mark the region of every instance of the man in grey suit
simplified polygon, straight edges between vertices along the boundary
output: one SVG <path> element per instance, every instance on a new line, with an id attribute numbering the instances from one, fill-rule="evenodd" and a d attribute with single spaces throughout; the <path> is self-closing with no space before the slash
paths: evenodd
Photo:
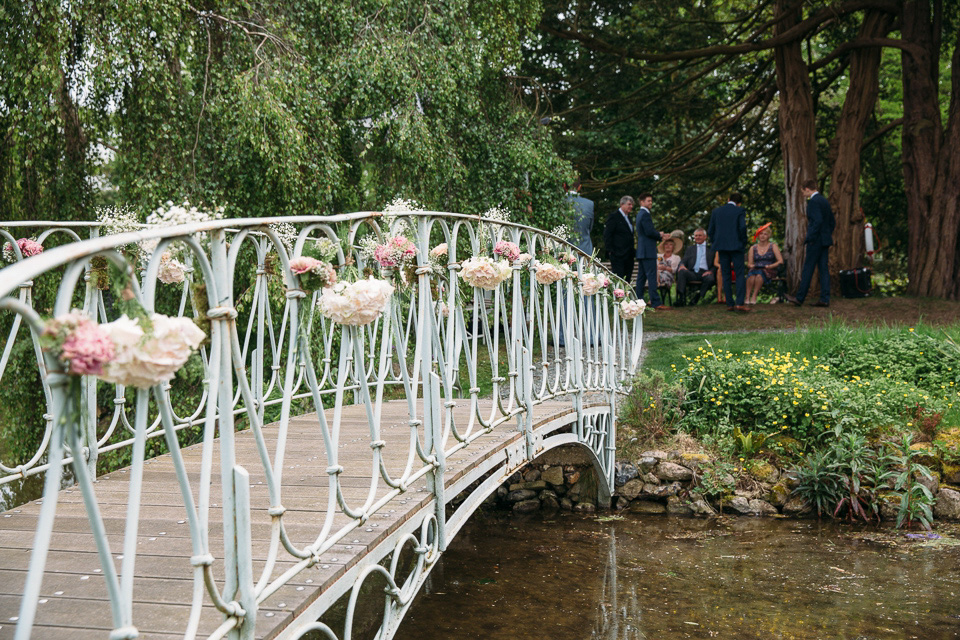
<path id="1" fill-rule="evenodd" d="M 804 195 L 807 199 L 807 231 L 805 239 L 805 258 L 800 282 L 796 296 L 786 296 L 786 300 L 800 307 L 806 297 L 812 280 L 814 269 L 819 270 L 820 288 L 819 300 L 812 306 L 828 308 L 830 299 L 830 281 L 828 263 L 828 252 L 832 242 L 832 236 L 835 226 L 835 218 L 828 200 L 819 191 L 815 180 L 811 179 L 804 182 L 801 188 Z"/>
<path id="2" fill-rule="evenodd" d="M 726 205 L 715 208 L 712 212 L 707 232 L 714 250 L 719 254 L 720 274 L 729 311 L 749 312 L 750 308 L 744 305 L 745 291 L 745 276 L 744 253 L 747 243 L 745 212 L 741 206 L 742 196 L 737 192 L 732 192 Z M 731 282 L 731 270 L 736 276 L 736 299 L 734 300 Z"/>
<path id="3" fill-rule="evenodd" d="M 566 198 L 573 208 L 576 214 L 575 229 L 578 237 L 575 243 L 580 250 L 589 255 L 593 254 L 593 246 L 591 236 L 591 232 L 594 219 L 594 202 L 579 195 L 581 184 L 579 180 L 573 184 L 572 189 L 568 191 Z"/>
<path id="4" fill-rule="evenodd" d="M 662 303 L 658 289 L 657 262 L 657 243 L 670 237 L 669 233 L 657 231 L 653 224 L 650 209 L 652 205 L 652 194 L 644 193 L 638 197 L 639 208 L 636 218 L 635 226 L 637 237 L 636 257 L 639 264 L 636 287 L 636 294 L 639 299 L 643 298 L 644 287 L 648 286 L 650 291 L 650 304 L 654 309 L 663 310 L 671 309 Z"/>

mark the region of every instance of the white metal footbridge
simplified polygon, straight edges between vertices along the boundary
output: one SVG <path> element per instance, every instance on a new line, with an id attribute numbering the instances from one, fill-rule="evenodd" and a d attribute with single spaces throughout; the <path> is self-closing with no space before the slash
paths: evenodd
<path id="1" fill-rule="evenodd" d="M 612 286 L 588 296 L 575 276 L 540 285 L 534 274 L 539 257 L 569 254 L 574 273 L 609 274 L 595 261 L 553 235 L 528 227 L 451 213 L 412 212 L 388 219 L 375 212 L 316 217 L 223 220 L 99 237 L 95 224 L 0 223 L 0 244 L 32 235 L 46 250 L 0 269 L 0 386 L 25 383 L 43 403 L 0 408 L 3 424 L 36 425 L 32 435 L 12 450 L 0 447 L 0 489 L 5 497 L 42 482 L 42 498 L 17 502 L 0 516 L 0 638 L 130 639 L 135 638 L 351 638 L 358 623 L 357 600 L 365 585 L 385 585 L 378 638 L 389 640 L 433 565 L 468 518 L 511 474 L 550 449 L 570 444 L 588 450 L 600 478 L 600 500 L 608 501 L 613 482 L 616 395 L 636 367 L 642 336 L 641 318 L 622 319 Z M 78 309 L 101 324 L 117 318 L 117 299 L 105 288 L 108 262 L 135 275 L 133 293 L 147 311 L 193 317 L 209 338 L 173 381 L 142 391 L 86 376 L 72 380 L 39 344 L 44 319 Z M 353 264 L 361 275 L 378 269 L 360 249 L 362 237 L 388 238 L 405 222 L 418 256 L 380 318 L 364 327 L 336 324 L 317 311 L 317 292 L 305 291 L 289 263 L 321 238 L 336 243 L 338 268 Z M 513 262 L 509 276 L 491 291 L 469 286 L 460 275 L 464 259 L 490 253 L 499 240 L 512 242 L 535 259 Z M 165 251 L 181 256 L 185 281 L 164 284 L 158 277 Z M 319 619 L 337 602 L 346 603 L 345 621 L 335 628 Z M 450 248 L 440 267 L 428 255 L 441 242 Z M 280 224 L 293 225 L 294 236 L 284 236 Z M 148 258 L 137 247 L 146 243 L 154 249 Z"/>

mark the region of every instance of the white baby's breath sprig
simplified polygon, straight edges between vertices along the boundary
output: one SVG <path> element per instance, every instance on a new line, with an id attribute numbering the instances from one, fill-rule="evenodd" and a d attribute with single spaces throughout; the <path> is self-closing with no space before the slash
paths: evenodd
<path id="1" fill-rule="evenodd" d="M 562 224 L 552 229 L 551 234 L 560 238 L 565 241 L 569 241 L 573 234 L 572 228 L 565 224 Z"/>
<path id="2" fill-rule="evenodd" d="M 271 225 L 271 226 L 279 237 L 282 243 L 288 252 L 292 252 L 298 235 L 296 228 L 291 224 L 286 222 L 282 222 Z"/>

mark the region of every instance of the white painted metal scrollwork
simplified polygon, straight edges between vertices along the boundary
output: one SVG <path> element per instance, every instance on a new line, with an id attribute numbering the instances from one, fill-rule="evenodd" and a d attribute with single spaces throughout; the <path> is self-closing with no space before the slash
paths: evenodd
<path id="1" fill-rule="evenodd" d="M 214 607 L 223 621 L 208 637 L 251 638 L 261 605 L 416 484 L 426 482 L 432 502 L 418 528 L 396 536 L 389 568 L 374 558 L 354 576 L 354 595 L 368 577 L 379 573 L 388 583 L 382 637 L 388 637 L 454 532 L 447 532 L 446 460 L 505 423 L 517 421 L 524 440 L 503 465 L 529 462 L 546 447 L 536 427 L 537 406 L 562 398 L 570 404 L 572 432 L 562 436 L 591 450 L 612 490 L 616 395 L 637 367 L 643 320 L 624 320 L 612 284 L 588 296 L 576 274 L 610 275 L 597 262 L 550 234 L 525 226 L 448 213 L 410 212 L 389 221 L 376 212 L 335 216 L 228 220 L 99 237 L 94 226 L 86 241 L 67 226 L 31 223 L 41 244 L 61 234 L 68 242 L 27 259 L 17 250 L 14 263 L 0 271 L 0 329 L 7 334 L 0 358 L 0 386 L 12 358 L 35 367 L 46 401 L 34 417 L 45 429 L 35 448 L 14 461 L 0 449 L 0 486 L 44 473 L 43 501 L 15 637 L 30 638 L 64 473 L 78 486 L 97 543 L 113 617 L 111 639 L 136 638 L 137 624 L 133 611 L 139 516 L 146 460 L 161 441 L 172 458 L 191 544 L 192 600 L 182 636 L 196 638 L 202 617 Z M 104 260 L 135 275 L 133 291 L 145 310 L 192 317 L 209 337 L 181 377 L 148 390 L 130 390 L 83 375 L 80 395 L 71 394 L 68 376 L 38 342 L 45 315 L 60 315 L 76 307 L 100 324 L 116 319 L 115 298 L 104 286 Z M 336 245 L 336 270 L 390 279 L 398 285 L 384 314 L 368 325 L 336 324 L 317 310 L 321 291 L 305 290 L 290 263 L 323 240 Z M 291 420 L 300 415 L 314 416 L 317 457 L 326 477 L 324 518 L 291 531 L 289 510 L 299 497 L 285 494 Z M 129 465 L 130 484 L 122 548 L 109 547 L 94 486 L 97 471 L 120 463 Z M 361 404 L 368 423 L 367 491 L 348 491 L 341 478 L 357 462 L 340 458 L 343 407 Z M 513 260 L 505 280 L 489 290 L 468 286 L 461 273 L 466 259 L 487 255 L 502 239 L 533 257 Z M 390 238 L 404 222 L 418 253 L 410 269 L 383 269 L 360 250 L 363 237 Z M 409 436 L 401 446 L 403 467 L 388 466 L 381 411 L 387 396 L 405 398 Z M 551 284 L 537 283 L 537 261 L 565 261 L 569 253 L 571 274 Z M 251 562 L 252 529 L 258 522 L 269 524 L 269 559 L 259 566 Z M 293 625 L 295 636 L 312 630 L 342 640 L 350 639 L 354 596 L 342 634 L 311 620 Z M 239 429 L 249 429 L 256 441 L 257 462 L 238 463 L 234 440 Z M 164 254 L 174 251 L 182 262 L 184 282 L 162 282 Z M 251 511 L 251 476 L 261 477 L 270 501 L 265 513 Z M 403 548 L 416 552 L 416 568 L 400 581 L 396 564 Z M 188 473 L 182 447 L 196 443 L 201 460 L 199 476 Z M 58 282 L 42 303 L 36 300 L 37 279 Z M 132 246 L 145 241 L 155 245 L 149 257 L 133 257 Z M 223 531 L 210 531 L 210 512 L 223 508 Z M 0 226 L 3 241 L 16 244 L 18 228 Z M 429 253 L 442 242 L 448 246 L 446 259 L 433 260 Z M 469 419 L 458 418 L 452 407 L 465 402 L 470 404 Z M 280 222 L 297 228 L 293 240 L 277 233 Z"/>

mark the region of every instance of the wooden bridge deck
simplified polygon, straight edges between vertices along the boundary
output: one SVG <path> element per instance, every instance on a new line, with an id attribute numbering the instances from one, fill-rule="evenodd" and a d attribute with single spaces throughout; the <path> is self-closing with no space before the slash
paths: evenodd
<path id="1" fill-rule="evenodd" d="M 147 462 L 138 537 L 133 618 L 142 638 L 181 638 L 188 619 L 193 586 L 189 529 L 170 455 Z M 61 490 L 56 520 L 33 633 L 33 638 L 81 640 L 107 638 L 112 627 L 110 606 L 93 537 L 78 489 Z M 270 638 L 280 631 L 334 582 L 432 499 L 421 480 L 323 555 L 320 563 L 302 573 L 261 605 L 256 624 L 256 637 Z M 311 544 L 320 531 L 327 505 L 328 483 L 326 457 L 314 414 L 290 419 L 281 493 L 287 531 L 296 546 Z M 40 507 L 37 500 L 3 513 L 0 519 L 0 639 L 13 637 Z M 351 507 L 362 504 L 369 490 L 372 452 L 364 407 L 358 405 L 344 407 L 339 448 L 344 496 Z M 254 576 L 259 577 L 269 549 L 270 525 L 267 485 L 251 431 L 247 430 L 236 435 L 236 460 L 250 473 L 253 526 Z M 99 479 L 96 491 L 112 551 L 122 549 L 128 487 L 128 473 L 122 469 Z M 478 464 L 522 437 L 511 420 L 448 459 L 444 483 L 449 487 Z M 406 464 L 410 431 L 406 401 L 384 402 L 381 436 L 388 444 L 383 450 L 389 472 L 397 478 Z M 222 512 L 220 507 L 219 461 L 215 459 L 209 524 L 210 550 L 218 560 L 213 566 L 217 581 L 222 579 Z M 554 401 L 535 406 L 536 423 L 543 424 L 573 410 L 570 403 Z M 182 450 L 195 495 L 201 464 L 200 445 Z M 199 637 L 209 634 L 222 622 L 222 616 L 208 603 L 201 617 Z M 467 423 L 470 402 L 463 400 L 454 410 L 458 425 Z M 282 549 L 272 576 L 277 576 L 293 564 Z M 333 532 L 352 521 L 338 510 Z M 276 424 L 263 429 L 268 443 L 276 441 Z M 379 496 L 388 490 L 381 480 Z M 121 556 L 115 556 L 119 572 Z"/>

